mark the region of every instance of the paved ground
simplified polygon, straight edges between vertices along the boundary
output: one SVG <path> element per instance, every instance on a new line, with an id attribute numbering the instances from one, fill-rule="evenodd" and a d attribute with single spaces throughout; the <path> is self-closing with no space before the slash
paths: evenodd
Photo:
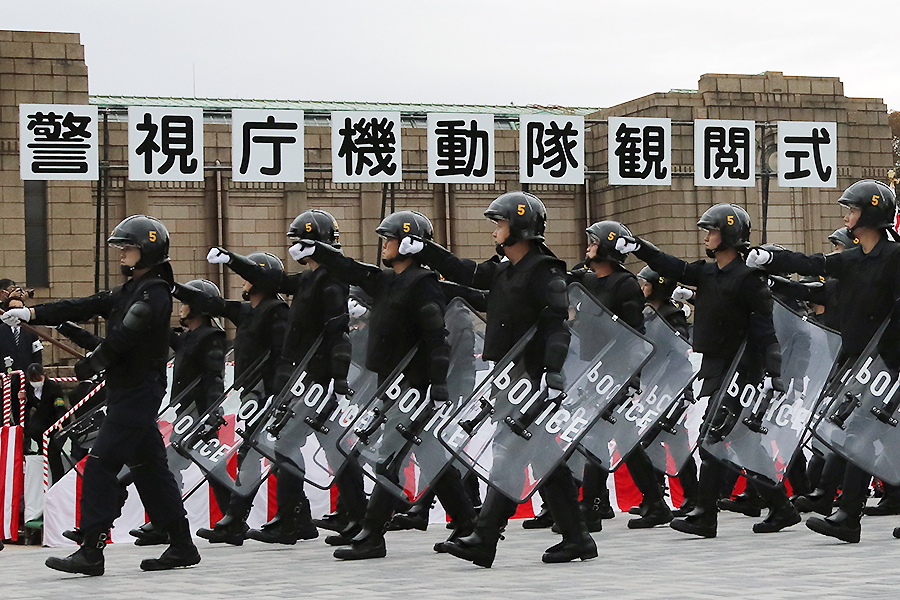
<path id="1" fill-rule="evenodd" d="M 0 555 L 0 596 L 3 600 L 45 598 L 139 599 L 260 598 L 296 598 L 368 600 L 408 598 L 592 598 L 601 595 L 609 599 L 804 598 L 896 598 L 900 577 L 900 541 L 890 537 L 893 526 L 900 525 L 899 517 L 869 517 L 864 520 L 862 543 L 853 546 L 811 533 L 803 524 L 777 534 L 756 535 L 751 532 L 752 519 L 726 513 L 720 518 L 718 539 L 696 539 L 667 528 L 631 532 L 626 528 L 627 515 L 616 516 L 595 538 L 600 550 L 599 560 L 547 566 L 539 562 L 542 551 L 559 539 L 548 531 L 525 531 L 514 521 L 492 570 L 482 569 L 449 556 L 432 554 L 431 547 L 445 532 L 433 525 L 428 532 L 394 532 L 388 534 L 388 558 L 347 563 L 334 560 L 321 538 L 291 547 L 275 547 L 249 541 L 242 548 L 202 545 L 203 562 L 195 568 L 163 573 L 143 573 L 137 568 L 141 559 L 155 555 L 160 550 L 121 545 L 108 547 L 104 578 L 69 576 L 44 568 L 44 559 L 61 551 L 36 547 L 8 546 Z"/>

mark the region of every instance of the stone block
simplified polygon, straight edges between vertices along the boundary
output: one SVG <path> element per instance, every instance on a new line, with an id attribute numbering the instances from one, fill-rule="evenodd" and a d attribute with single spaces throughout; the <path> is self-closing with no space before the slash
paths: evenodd
<path id="1" fill-rule="evenodd" d="M 22 41 L 13 41 L 11 42 L 3 42 L 0 48 L 0 54 L 5 58 L 33 58 L 33 47 L 30 42 Z"/>
<path id="2" fill-rule="evenodd" d="M 811 81 L 811 93 L 815 94 L 830 95 L 835 95 L 835 82 L 831 79 L 815 79 Z"/>
<path id="3" fill-rule="evenodd" d="M 51 40 L 51 34 L 48 32 L 26 31 L 13 31 L 13 40 L 17 42 L 32 42 L 49 43 Z"/>
<path id="4" fill-rule="evenodd" d="M 75 43 L 67 43 L 65 46 L 65 58 L 69 60 L 75 60 L 84 61 L 84 48 L 81 44 Z"/>
<path id="5" fill-rule="evenodd" d="M 45 59 L 66 58 L 66 49 L 65 44 L 45 43 L 33 43 L 33 54 L 34 58 Z"/>

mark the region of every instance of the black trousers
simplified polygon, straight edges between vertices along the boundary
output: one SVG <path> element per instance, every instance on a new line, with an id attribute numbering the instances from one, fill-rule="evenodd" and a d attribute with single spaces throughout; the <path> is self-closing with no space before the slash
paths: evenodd
<path id="1" fill-rule="evenodd" d="M 84 467 L 82 488 L 80 529 L 88 533 L 105 532 L 121 514 L 120 486 L 117 477 L 123 466 L 128 466 L 134 476 L 134 482 L 148 516 L 157 528 L 164 529 L 175 522 L 186 517 L 180 490 L 167 464 L 165 447 L 162 436 L 156 424 L 137 427 L 112 423 L 106 420 L 102 426 Z"/>

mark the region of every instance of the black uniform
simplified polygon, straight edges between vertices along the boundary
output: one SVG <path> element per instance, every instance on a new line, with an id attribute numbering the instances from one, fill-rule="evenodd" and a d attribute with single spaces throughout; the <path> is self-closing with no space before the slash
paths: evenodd
<path id="1" fill-rule="evenodd" d="M 446 386 L 450 351 L 443 316 L 446 309 L 445 298 L 436 273 L 413 263 L 400 273 L 357 262 L 322 244 L 318 244 L 313 259 L 331 270 L 336 276 L 366 292 L 374 300 L 367 331 L 366 368 L 378 375 L 380 386 L 412 349 L 417 350 L 404 370 L 409 385 L 420 390 L 424 399 L 427 386 Z M 376 483 L 360 528 L 350 527 L 342 535 L 354 534 L 361 529 L 356 541 L 377 545 L 397 502 L 389 490 Z M 459 523 L 474 520 L 474 510 L 465 493 L 456 469 L 447 469 L 451 476 L 439 478 L 435 483 L 435 492 L 450 516 Z M 396 484 L 399 480 L 399 472 L 379 473 Z M 340 550 L 334 555 L 340 558 Z"/>
<path id="2" fill-rule="evenodd" d="M 604 306 L 628 325 L 641 333 L 645 333 L 643 315 L 644 295 L 634 274 L 617 264 L 612 273 L 604 277 L 598 277 L 592 269 L 578 269 L 570 272 L 570 280 L 580 283 Z M 609 470 L 592 460 L 588 460 L 585 466 L 581 502 L 589 527 L 599 530 L 600 516 L 611 512 L 607 483 Z M 624 460 L 636 485 L 648 503 L 662 502 L 661 490 L 648 457 L 642 448 L 638 447 Z M 595 344 L 601 344 L 602 340 L 594 340 Z"/>
<path id="3" fill-rule="evenodd" d="M 515 264 L 495 257 L 479 264 L 467 259 L 459 259 L 437 245 L 427 244 L 419 257 L 449 280 L 467 286 L 489 291 L 487 302 L 487 322 L 483 355 L 486 360 L 500 361 L 533 325 L 537 325 L 537 332 L 525 348 L 523 355 L 525 369 L 533 382 L 540 382 L 544 373 L 561 373 L 568 350 L 570 333 L 565 323 L 568 317 L 568 305 L 565 289 L 565 264 L 551 254 L 542 252 L 543 246 L 535 243 L 526 255 Z M 577 489 L 569 469 L 563 465 L 543 480 L 542 495 L 565 539 L 580 542 L 587 533 L 577 502 Z M 488 546 L 488 554 L 480 564 L 490 566 L 501 530 L 515 512 L 517 504 L 493 488 L 489 488 L 480 512 L 475 530 L 479 540 Z"/>
<path id="4" fill-rule="evenodd" d="M 83 479 L 80 529 L 88 535 L 105 532 L 120 513 L 117 474 L 127 464 L 134 474 L 136 487 L 151 521 L 162 530 L 186 517 L 179 489 L 167 465 L 164 443 L 157 425 L 157 416 L 166 388 L 166 362 L 172 301 L 168 283 L 158 275 L 160 268 L 155 268 L 138 279 L 132 279 L 115 290 L 80 299 L 66 300 L 34 307 L 34 324 L 57 324 L 68 320 L 85 321 L 99 314 L 108 322 L 106 340 L 94 351 L 106 357 L 107 415 L 85 465 Z M 131 310 L 140 303 L 139 317 Z"/>
<path id="5" fill-rule="evenodd" d="M 882 337 L 879 352 L 888 368 L 900 369 L 900 323 L 896 318 L 900 296 L 900 244 L 890 242 L 883 233 L 881 239 L 867 255 L 861 246 L 828 255 L 816 254 L 809 256 L 794 252 L 775 252 L 767 269 L 782 272 L 794 272 L 806 275 L 824 275 L 836 279 L 834 298 L 843 310 L 839 310 L 842 345 L 839 361 L 850 365 L 861 354 L 887 316 L 895 315 Z M 854 465 L 847 463 L 843 481 L 840 507 L 857 525 L 865 503 L 865 492 L 870 476 Z M 836 459 L 838 463 L 844 463 L 843 459 Z"/>
<path id="6" fill-rule="evenodd" d="M 765 357 L 767 349 L 778 343 L 772 318 L 773 304 L 771 293 L 761 271 L 748 267 L 739 256 L 720 269 L 716 262 L 698 261 L 690 263 L 669 255 L 647 244 L 643 244 L 634 254 L 663 276 L 672 278 L 684 284 L 696 287 L 693 348 L 703 356 L 699 376 L 703 380 L 700 396 L 712 396 L 723 383 L 724 376 L 744 340 L 749 341 L 742 360 L 741 371 L 751 381 L 761 380 L 767 367 Z M 706 515 L 714 515 L 717 510 L 717 501 L 723 485 L 732 481 L 724 465 L 701 448 L 702 466 L 700 476 L 697 505 Z M 764 492 L 770 505 L 782 506 L 788 500 L 782 489 L 772 495 Z M 780 371 L 775 374 L 773 365 L 769 369 L 772 376 L 780 376 Z M 730 408 L 735 413 L 740 413 L 738 405 Z M 708 421 L 711 416 L 708 412 L 703 420 Z"/>
<path id="7" fill-rule="evenodd" d="M 325 266 L 295 274 L 279 273 L 278 291 L 292 296 L 284 341 L 278 361 L 275 387 L 280 390 L 288 381 L 295 368 L 320 335 L 324 338 L 306 367 L 310 378 L 327 389 L 331 380 L 335 381 L 334 392 L 346 394 L 346 381 L 350 365 L 351 353 L 349 338 L 349 317 L 347 310 L 350 286 L 333 276 Z M 349 461 L 336 478 L 336 484 L 344 497 L 343 501 L 354 520 L 362 519 L 365 508 L 365 496 L 362 480 L 362 472 L 355 461 Z M 299 508 L 302 523 L 308 527 L 311 523 L 309 503 L 303 490 L 303 481 L 284 470 L 278 472 L 277 499 L 279 511 Z M 254 262 L 234 256 L 229 264 L 230 268 L 251 283 L 271 281 L 271 272 Z M 338 453 L 331 447 L 326 452 Z"/>
<path id="8" fill-rule="evenodd" d="M 286 329 L 288 308 L 287 304 L 275 295 L 267 295 L 254 307 L 251 302 L 229 300 L 208 294 L 194 288 L 176 284 L 175 296 L 195 312 L 228 318 L 236 327 L 234 343 L 234 380 L 238 379 L 260 357 L 269 354 L 261 369 L 261 379 L 265 397 L 278 393 L 276 382 L 276 366 L 283 346 Z M 241 523 L 245 522 L 251 508 L 254 494 L 243 498 L 233 494 L 225 514 L 229 523 L 236 522 Z M 228 493 L 226 489 L 211 482 L 217 497 L 227 497 Z M 238 462 L 242 462 L 249 448 L 243 444 L 238 452 Z"/>

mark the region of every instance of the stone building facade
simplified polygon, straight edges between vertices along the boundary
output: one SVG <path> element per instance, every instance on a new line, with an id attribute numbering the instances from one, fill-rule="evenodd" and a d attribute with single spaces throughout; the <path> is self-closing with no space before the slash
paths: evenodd
<path id="1" fill-rule="evenodd" d="M 290 219 L 309 207 L 330 211 L 340 223 L 342 244 L 348 255 L 370 262 L 376 260 L 378 243 L 374 230 L 381 217 L 382 202 L 425 212 L 435 224 L 437 240 L 462 256 L 483 260 L 493 254 L 490 222 L 483 217 L 484 207 L 499 194 L 523 187 L 518 181 L 518 131 L 514 124 L 519 112 L 583 113 L 586 119 L 586 180 L 584 185 L 532 185 L 529 189 L 546 203 L 549 215 L 548 244 L 571 265 L 583 256 L 585 225 L 600 219 L 618 219 L 666 250 L 690 260 L 702 256 L 695 221 L 713 203 L 727 201 L 745 205 L 755 223 L 754 241 L 758 243 L 762 209 L 759 175 L 756 188 L 696 188 L 692 180 L 693 140 L 691 121 L 702 118 L 747 119 L 773 124 L 779 120 L 836 121 L 838 125 L 838 189 L 866 176 L 884 180 L 892 159 L 886 106 L 881 99 L 846 98 L 838 78 L 789 77 L 773 71 L 757 75 L 702 75 L 697 91 L 674 91 L 654 94 L 601 110 L 525 107 L 386 105 L 359 103 L 304 103 L 155 98 L 89 97 L 88 72 L 78 34 L 0 31 L 0 276 L 26 282 L 24 187 L 19 175 L 18 104 L 25 103 L 97 104 L 108 117 L 108 223 L 96 219 L 97 183 L 50 180 L 46 185 L 47 283 L 36 290 L 42 300 L 88 295 L 95 291 L 95 240 L 128 214 L 147 213 L 164 220 L 172 235 L 171 261 L 178 280 L 204 277 L 219 283 L 229 297 L 237 297 L 241 281 L 204 261 L 209 246 L 220 244 L 241 253 L 267 249 L 288 262 L 285 234 Z M 128 105 L 203 106 L 205 179 L 201 182 L 132 182 L 127 179 L 127 130 L 124 116 Z M 276 107 L 305 109 L 306 182 L 291 184 L 238 183 L 231 180 L 231 108 Z M 330 110 L 399 110 L 402 114 L 403 181 L 385 189 L 381 184 L 344 184 L 331 182 L 331 135 L 326 116 Z M 480 112 L 496 114 L 496 184 L 487 185 L 436 185 L 427 183 L 425 114 L 429 112 Z M 671 186 L 610 186 L 607 177 L 607 118 L 611 116 L 670 117 L 673 121 L 673 180 Z M 779 188 L 773 175 L 768 210 L 769 240 L 809 252 L 827 250 L 827 235 L 841 224 L 836 189 Z M 101 267 L 100 287 L 119 282 L 117 257 Z M 775 129 L 757 129 L 774 137 Z M 50 360 L 62 359 L 54 350 Z"/>

